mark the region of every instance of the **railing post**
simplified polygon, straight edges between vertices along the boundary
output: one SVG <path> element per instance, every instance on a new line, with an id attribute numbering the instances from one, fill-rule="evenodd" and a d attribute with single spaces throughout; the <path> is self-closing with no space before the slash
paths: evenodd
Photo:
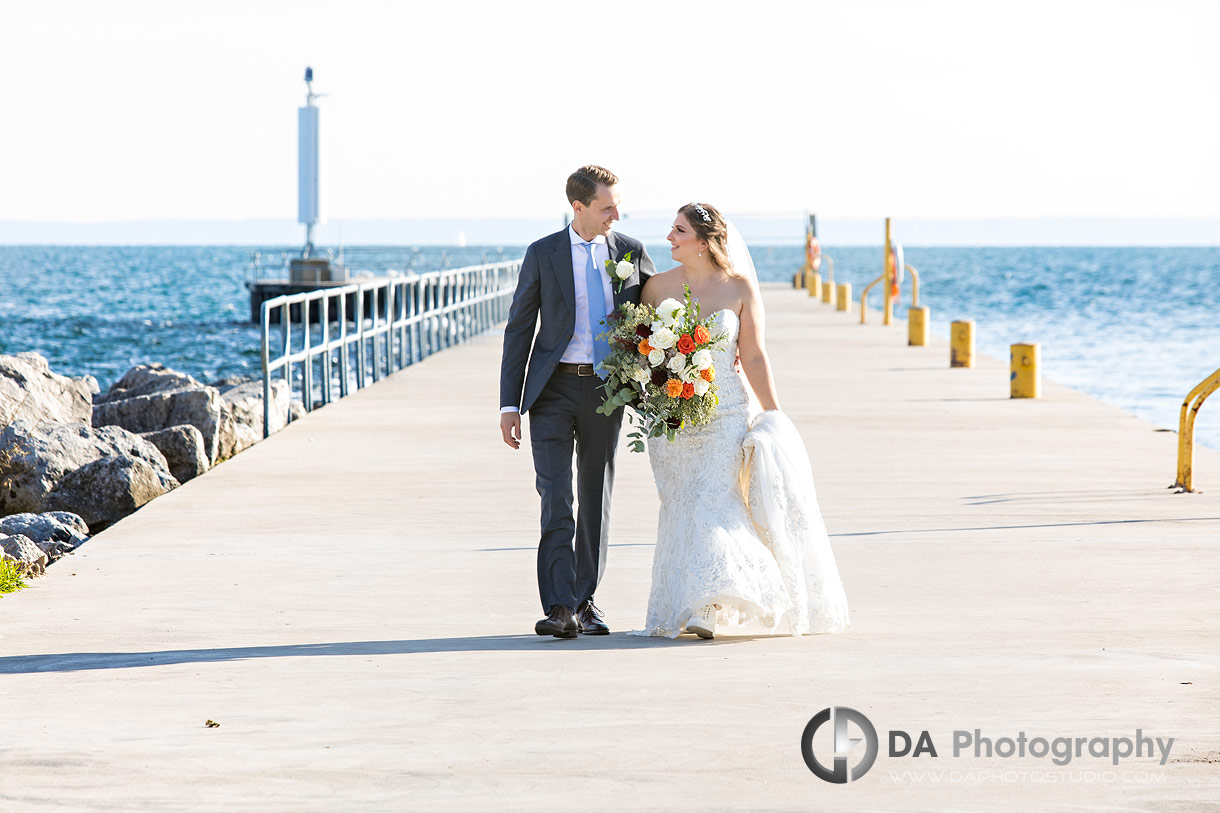
<path id="1" fill-rule="evenodd" d="M 374 383 L 380 380 L 380 357 L 380 343 L 379 322 L 381 293 L 379 285 L 370 286 L 371 302 L 370 310 L 372 323 L 371 335 L 372 345 L 372 379 Z"/>
<path id="2" fill-rule="evenodd" d="M 419 338 L 418 301 L 419 281 L 415 279 L 407 282 L 407 305 L 410 315 L 408 326 L 408 334 L 410 341 L 410 364 L 418 362 Z"/>
<path id="3" fill-rule="evenodd" d="M 435 350 L 436 330 L 433 301 L 436 278 L 431 277 L 421 282 L 421 295 L 422 308 L 421 323 L 425 328 L 424 342 L 421 351 L 423 358 L 430 356 Z"/>
<path id="4" fill-rule="evenodd" d="M 292 308 L 290 303 L 284 303 L 281 315 L 281 320 L 282 356 L 286 359 L 283 368 L 283 377 L 288 387 L 290 405 L 290 418 L 291 416 L 291 400 L 295 389 L 292 370 L 292 364 L 290 360 L 291 352 L 291 318 Z"/>
<path id="5" fill-rule="evenodd" d="M 464 335 L 463 342 L 468 342 L 472 336 L 477 334 L 479 321 L 477 311 L 478 304 L 477 291 L 478 271 L 473 271 L 463 274 L 463 287 Z"/>
<path id="6" fill-rule="evenodd" d="M 383 328 L 385 336 L 385 361 L 384 376 L 389 377 L 395 369 L 395 341 L 394 328 L 395 324 L 394 311 L 394 289 L 392 280 L 387 280 L 384 284 L 383 290 L 384 308 L 384 323 Z"/>
<path id="7" fill-rule="evenodd" d="M 329 319 L 329 307 L 330 293 L 326 291 L 321 298 L 320 319 L 322 334 L 322 372 L 323 378 L 322 395 L 323 405 L 328 404 L 332 402 L 331 391 L 331 378 L 332 374 L 331 363 Z"/>
<path id="8" fill-rule="evenodd" d="M 350 358 L 347 327 L 348 323 L 348 299 L 352 292 L 347 290 L 341 294 L 340 314 L 340 328 L 339 332 L 341 373 L 340 384 L 340 397 L 346 397 L 349 393 Z"/>
<path id="9" fill-rule="evenodd" d="M 313 410 L 312 388 L 313 373 L 313 359 L 310 353 L 311 346 L 310 325 L 310 311 L 311 301 L 307 298 L 302 303 L 301 312 L 303 319 L 303 398 L 307 412 Z"/>
<path id="10" fill-rule="evenodd" d="M 440 275 L 432 281 L 431 287 L 432 299 L 430 304 L 432 331 L 430 346 L 430 355 L 440 351 L 443 347 L 443 324 L 441 311 L 442 280 Z"/>
<path id="11" fill-rule="evenodd" d="M 399 358 L 398 369 L 404 369 L 409 362 L 407 354 L 407 310 L 406 285 L 404 280 L 396 280 L 397 311 L 399 315 Z"/>
<path id="12" fill-rule="evenodd" d="M 269 311 L 268 302 L 264 301 L 261 305 L 260 311 L 261 333 L 261 362 L 263 378 L 264 412 L 264 422 L 263 439 L 269 438 L 270 408 L 270 360 Z"/>
<path id="13" fill-rule="evenodd" d="M 366 358 L 364 304 L 365 296 L 365 287 L 362 283 L 357 290 L 356 315 L 358 321 L 357 368 L 357 390 L 366 387 Z"/>
<path id="14" fill-rule="evenodd" d="M 443 350 L 449 346 L 449 273 L 448 271 L 438 280 L 437 293 L 437 325 L 440 331 L 439 342 L 439 348 Z"/>
<path id="15" fill-rule="evenodd" d="M 450 347 L 456 343 L 457 329 L 456 308 L 457 288 L 457 274 L 451 271 L 446 281 L 445 294 L 446 328 L 446 338 L 445 347 Z"/>

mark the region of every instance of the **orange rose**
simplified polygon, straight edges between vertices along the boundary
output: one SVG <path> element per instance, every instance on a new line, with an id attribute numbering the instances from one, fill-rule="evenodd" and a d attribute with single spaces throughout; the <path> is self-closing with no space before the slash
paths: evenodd
<path id="1" fill-rule="evenodd" d="M 652 348 L 646 339 L 639 341 L 638 350 L 641 355 L 647 355 L 651 352 Z"/>
<path id="2" fill-rule="evenodd" d="M 710 334 L 704 326 L 698 324 L 693 332 L 693 337 L 695 344 L 702 345 L 710 341 Z"/>
<path id="3" fill-rule="evenodd" d="M 681 396 L 684 399 L 689 399 L 694 396 L 695 391 L 694 384 L 689 382 L 682 385 Z"/>
<path id="4" fill-rule="evenodd" d="M 668 398 L 677 398 L 682 394 L 684 389 L 683 384 L 680 380 L 674 379 L 669 379 L 666 385 Z M 691 388 L 693 393 L 693 384 Z"/>
<path id="5" fill-rule="evenodd" d="M 702 370 L 701 369 L 699 373 L 701 378 L 706 381 L 710 382 L 714 381 L 715 377 L 714 368 L 710 367 Z"/>
<path id="6" fill-rule="evenodd" d="M 682 334 L 678 342 L 677 347 L 680 353 L 687 355 L 693 353 L 696 349 L 696 345 L 694 339 L 688 334 Z"/>

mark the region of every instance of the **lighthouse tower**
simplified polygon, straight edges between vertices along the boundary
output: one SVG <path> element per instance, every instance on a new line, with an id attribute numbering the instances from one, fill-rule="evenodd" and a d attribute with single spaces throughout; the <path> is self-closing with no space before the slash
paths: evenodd
<path id="1" fill-rule="evenodd" d="M 306 226 L 306 240 L 301 256 L 291 260 L 291 278 L 293 283 L 326 282 L 346 278 L 345 270 L 333 268 L 328 257 L 316 255 L 314 245 L 314 227 L 324 222 L 320 153 L 320 110 L 314 102 L 324 94 L 316 94 L 312 88 L 313 72 L 311 67 L 307 67 L 305 73 L 307 89 L 306 104 L 298 109 L 298 221 Z"/>

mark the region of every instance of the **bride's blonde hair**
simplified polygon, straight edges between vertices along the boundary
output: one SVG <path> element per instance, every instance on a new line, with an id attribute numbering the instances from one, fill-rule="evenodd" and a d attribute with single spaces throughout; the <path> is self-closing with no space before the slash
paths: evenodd
<path id="1" fill-rule="evenodd" d="M 733 267 L 729 257 L 727 222 L 718 209 L 711 204 L 691 202 L 681 207 L 678 211 L 690 224 L 699 238 L 707 242 L 710 261 L 713 266 L 736 278 L 742 277 Z"/>

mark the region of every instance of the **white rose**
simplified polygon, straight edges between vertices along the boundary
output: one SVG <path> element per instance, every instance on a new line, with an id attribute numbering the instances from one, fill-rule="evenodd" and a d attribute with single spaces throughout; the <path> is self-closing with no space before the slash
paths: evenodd
<path id="1" fill-rule="evenodd" d="M 665 360 L 665 354 L 663 350 L 654 347 L 648 355 L 649 364 L 654 367 L 660 366 Z"/>
<path id="2" fill-rule="evenodd" d="M 697 369 L 693 367 L 687 367 L 679 372 L 679 379 L 686 383 L 692 383 L 700 379 L 699 374 Z"/>
<path id="3" fill-rule="evenodd" d="M 632 372 L 632 378 L 636 381 L 642 384 L 646 384 L 650 382 L 651 378 L 650 372 L 646 368 L 638 367 Z"/>
<path id="4" fill-rule="evenodd" d="M 661 320 L 667 326 L 672 326 L 683 315 L 684 307 L 682 303 L 672 298 L 667 298 L 660 303 L 656 309 Z"/>
<path id="5" fill-rule="evenodd" d="M 707 349 L 695 351 L 691 358 L 691 363 L 700 370 L 709 368 L 713 366 L 711 354 Z"/>
<path id="6" fill-rule="evenodd" d="M 620 261 L 615 266 L 613 270 L 613 275 L 620 280 L 626 280 L 634 274 L 635 270 L 634 265 L 628 261 Z"/>
<path id="7" fill-rule="evenodd" d="M 679 353 L 671 358 L 667 366 L 669 370 L 675 373 L 681 373 L 685 368 L 687 361 L 686 355 Z"/>
<path id="8" fill-rule="evenodd" d="M 678 338 L 674 332 L 667 327 L 663 327 L 659 330 L 654 332 L 648 341 L 651 346 L 663 350 L 673 347 L 677 342 Z"/>
<path id="9" fill-rule="evenodd" d="M 695 394 L 698 396 L 702 396 L 707 393 L 711 386 L 710 382 L 709 382 L 700 378 L 693 382 L 694 384 Z"/>
<path id="10" fill-rule="evenodd" d="M 658 320 L 651 323 L 651 332 L 655 333 L 665 328 L 665 324 Z"/>

